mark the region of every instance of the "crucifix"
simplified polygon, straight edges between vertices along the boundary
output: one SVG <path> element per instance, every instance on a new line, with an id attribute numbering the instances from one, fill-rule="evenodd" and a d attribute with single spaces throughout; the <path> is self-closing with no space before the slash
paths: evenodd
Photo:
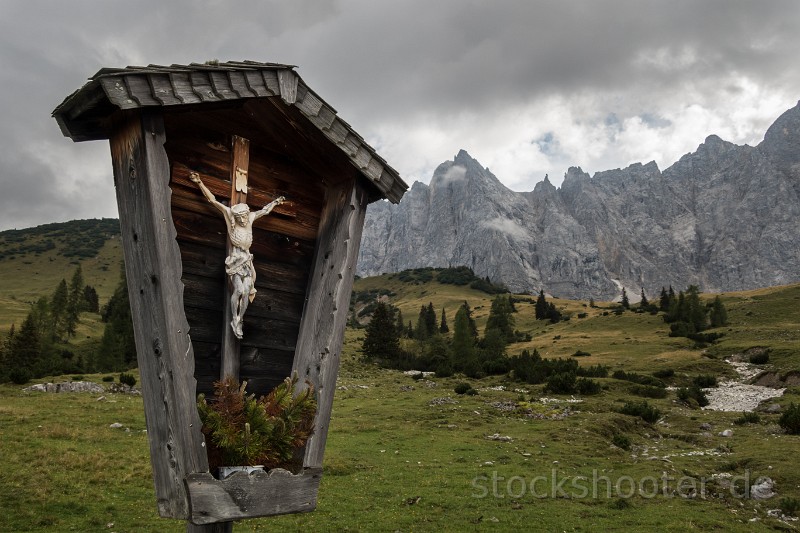
<path id="1" fill-rule="evenodd" d="M 229 375 L 238 379 L 239 359 L 239 342 L 243 337 L 243 320 L 248 304 L 252 302 L 256 294 L 255 282 L 256 274 L 250 249 L 253 241 L 253 223 L 260 218 L 267 215 L 277 206 L 285 202 L 285 198 L 280 196 L 259 210 L 252 212 L 246 202 L 248 188 L 249 140 L 234 135 L 232 151 L 230 208 L 220 203 L 203 183 L 197 172 L 191 172 L 190 179 L 198 186 L 205 197 L 224 217 L 228 234 L 225 267 L 229 282 L 226 289 L 226 301 L 230 303 L 225 308 L 221 379 Z"/>

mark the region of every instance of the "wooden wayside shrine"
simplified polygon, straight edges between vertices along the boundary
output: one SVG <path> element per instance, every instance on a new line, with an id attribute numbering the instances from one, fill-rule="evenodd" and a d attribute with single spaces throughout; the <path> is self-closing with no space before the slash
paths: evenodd
<path id="1" fill-rule="evenodd" d="M 162 517 L 189 520 L 188 531 L 230 531 L 232 521 L 253 517 L 310 511 L 315 508 L 352 284 L 367 204 L 384 198 L 397 203 L 408 188 L 396 172 L 287 65 L 249 62 L 102 69 L 52 112 L 65 135 L 76 141 L 106 139 L 110 142 L 127 277 L 158 509 Z M 317 397 L 315 431 L 303 450 L 302 467 L 294 472 L 278 469 L 265 473 L 238 473 L 221 481 L 211 475 L 196 403 L 198 393 L 213 394 L 212 383 L 229 374 L 248 381 L 248 392 L 264 395 L 294 372 L 313 384 Z M 256 294 L 244 316 L 241 341 L 233 333 L 225 261 L 230 245 L 225 221 L 198 189 L 193 172 L 222 205 L 245 203 L 254 211 L 283 196 L 286 200 L 253 224 L 252 247 Z"/>

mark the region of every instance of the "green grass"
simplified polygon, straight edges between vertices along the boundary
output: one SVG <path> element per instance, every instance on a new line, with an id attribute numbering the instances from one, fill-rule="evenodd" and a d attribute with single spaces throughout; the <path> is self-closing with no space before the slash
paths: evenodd
<path id="1" fill-rule="evenodd" d="M 245 521 L 235 525 L 234 531 L 302 530 L 315 531 L 594 531 L 617 530 L 648 531 L 750 531 L 792 527 L 765 516 L 783 498 L 800 498 L 800 470 L 796 466 L 800 437 L 782 434 L 777 428 L 778 414 L 761 413 L 758 423 L 735 425 L 741 414 L 694 410 L 677 403 L 673 391 L 666 398 L 646 400 L 663 414 L 655 425 L 619 412 L 626 401 L 642 400 L 629 394 L 630 383 L 610 378 L 597 379 L 605 390 L 580 402 L 541 404 L 543 386 L 524 385 L 499 377 L 468 381 L 481 392 L 476 396 L 456 395 L 452 389 L 464 376 L 416 381 L 397 372 L 359 363 L 359 348 L 365 331 L 349 329 L 346 333 L 317 509 L 314 513 Z M 157 518 L 141 397 L 77 394 L 24 394 L 19 388 L 3 384 L 0 388 L 0 451 L 6 465 L 0 474 L 0 503 L 6 511 L 0 531 L 185 531 L 185 523 Z M 572 313 L 571 321 L 550 325 L 533 320 L 532 304 L 517 304 L 516 328 L 533 333 L 533 341 L 511 345 L 510 354 L 535 347 L 547 357 L 569 357 L 579 349 L 593 354 L 579 359 L 581 365 L 604 364 L 616 369 L 647 374 L 660 369 L 674 368 L 676 383 L 703 374 L 729 373 L 721 357 L 752 346 L 772 347 L 769 363 L 782 370 L 798 370 L 800 311 L 796 304 L 800 285 L 723 296 L 731 320 L 720 343 L 702 350 L 686 339 L 669 338 L 662 319 L 646 314 L 603 315 L 610 303 L 593 310 L 580 302 L 557 300 L 558 307 Z M 420 306 L 432 301 L 438 314 L 444 306 L 451 321 L 464 298 L 468 300 L 482 329 L 493 297 L 477 291 L 435 283 L 415 285 L 384 278 L 357 280 L 356 290 L 385 287 L 397 293 L 391 299 L 414 324 Z M 764 502 L 734 498 L 714 475 L 772 477 L 779 496 Z M 680 480 L 706 483 L 707 498 L 684 498 L 674 494 Z M 631 480 L 644 481 L 647 495 L 659 483 L 656 497 L 620 498 L 614 484 L 627 494 Z M 522 410 L 506 412 L 492 406 L 515 401 L 540 417 L 526 417 Z M 777 403 L 800 402 L 800 389 L 794 388 Z M 629 451 L 612 445 L 616 435 L 630 441 Z M 449 396 L 458 403 L 431 405 L 431 400 Z M 485 438 L 496 433 L 513 438 L 509 443 Z M 733 437 L 718 436 L 723 429 L 733 429 Z M 598 478 L 598 494 L 592 498 L 594 476 Z M 552 481 L 566 480 L 554 494 Z M 132 431 L 109 428 L 116 421 Z M 84 377 L 102 383 L 103 374 Z M 569 410 L 563 419 L 545 418 Z M 612 481 L 610 498 L 603 477 Z M 704 422 L 713 425 L 708 432 L 699 428 Z M 577 312 L 589 313 L 585 319 L 576 319 Z M 493 477 L 497 482 L 497 496 L 493 495 Z M 668 475 L 666 496 L 661 490 Z"/>

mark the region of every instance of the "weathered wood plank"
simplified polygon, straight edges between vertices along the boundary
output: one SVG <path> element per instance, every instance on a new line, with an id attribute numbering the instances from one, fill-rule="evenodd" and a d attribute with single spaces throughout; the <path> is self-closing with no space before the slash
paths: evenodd
<path id="1" fill-rule="evenodd" d="M 189 335 L 189 325 L 184 314 L 180 256 L 170 210 L 169 165 L 164 147 L 165 133 L 161 114 L 145 111 L 125 115 L 115 127 L 111 142 L 111 148 L 128 287 L 133 317 L 134 334 L 141 380 L 158 509 L 161 516 L 186 519 L 191 515 L 184 479 L 188 473 L 208 471 L 208 464 L 196 406 L 193 350 Z"/>
<path id="2" fill-rule="evenodd" d="M 312 511 L 316 508 L 318 490 L 322 475 L 321 469 L 313 468 L 296 475 L 285 470 L 275 469 L 268 473 L 258 472 L 251 474 L 237 473 L 224 480 L 218 480 L 209 474 L 193 474 L 187 477 L 186 483 L 191 503 L 192 514 L 191 521 L 197 525 L 265 516 Z"/>
<path id="3" fill-rule="evenodd" d="M 318 408 L 315 420 L 315 431 L 306 446 L 304 463 L 305 467 L 321 467 L 327 435 L 350 298 L 368 198 L 367 190 L 358 182 L 329 189 L 322 218 L 305 310 L 300 327 L 293 370 L 302 378 L 310 380 L 318 393 Z"/>
<path id="4" fill-rule="evenodd" d="M 294 72 L 290 70 L 279 70 L 277 73 L 278 80 L 280 88 L 280 93 L 281 97 L 286 103 L 290 105 L 294 104 L 297 98 L 298 78 Z"/>

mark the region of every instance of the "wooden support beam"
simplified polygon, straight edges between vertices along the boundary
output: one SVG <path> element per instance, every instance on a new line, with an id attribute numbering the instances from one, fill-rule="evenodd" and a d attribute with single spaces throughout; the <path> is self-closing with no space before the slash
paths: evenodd
<path id="1" fill-rule="evenodd" d="M 247 199 L 249 164 L 249 152 L 250 144 L 248 139 L 234 135 L 232 139 L 230 175 L 231 185 L 230 206 L 240 203 L 246 203 Z M 225 286 L 223 328 L 222 361 L 220 375 L 221 380 L 229 376 L 239 380 L 240 360 L 240 341 L 236 337 L 230 325 L 233 317 L 230 302 L 232 294 L 232 288 L 229 281 Z M 232 253 L 233 246 L 228 238 L 226 248 L 228 257 Z"/>
<path id="2" fill-rule="evenodd" d="M 181 280 L 181 258 L 170 208 L 170 166 L 164 147 L 165 137 L 163 119 L 159 111 L 142 110 L 117 115 L 110 140 L 127 280 L 145 413 L 158 509 L 162 517 L 188 519 L 191 513 L 184 480 L 189 473 L 208 472 L 207 456 L 196 405 L 193 349 L 183 305 L 183 284 Z"/>
<path id="3" fill-rule="evenodd" d="M 332 407 L 334 393 L 357 258 L 367 205 L 368 195 L 363 185 L 356 180 L 328 188 L 322 215 L 305 306 L 299 332 L 293 368 L 301 378 L 301 387 L 304 379 L 310 380 L 317 392 L 318 407 L 315 422 L 315 431 L 306 446 L 304 464 L 306 468 L 321 467 Z"/>

